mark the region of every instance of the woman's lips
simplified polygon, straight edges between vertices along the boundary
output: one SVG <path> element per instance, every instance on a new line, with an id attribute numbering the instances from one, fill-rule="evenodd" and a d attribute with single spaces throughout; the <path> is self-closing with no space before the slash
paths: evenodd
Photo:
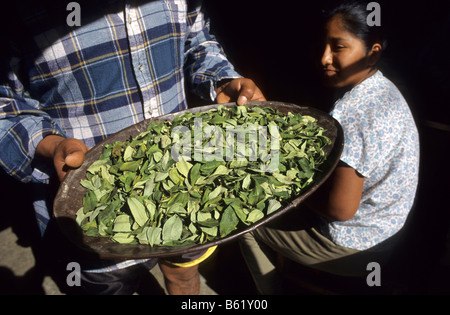
<path id="1" fill-rule="evenodd" d="M 325 76 L 331 77 L 332 76 L 336 75 L 337 71 L 336 70 L 328 69 L 323 69 Z"/>

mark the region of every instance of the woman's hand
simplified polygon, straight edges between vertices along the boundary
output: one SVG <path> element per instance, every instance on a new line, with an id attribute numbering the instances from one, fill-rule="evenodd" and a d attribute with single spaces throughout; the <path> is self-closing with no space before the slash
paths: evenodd
<path id="1" fill-rule="evenodd" d="M 88 149 L 82 141 L 72 138 L 66 138 L 55 135 L 48 135 L 39 144 L 36 149 L 36 154 L 52 160 L 59 179 L 62 181 L 69 169 L 80 167 L 84 160 L 85 154 L 88 150 Z"/>
<path id="2" fill-rule="evenodd" d="M 236 101 L 238 105 L 245 105 L 249 101 L 266 101 L 266 100 L 262 92 L 252 80 L 247 78 L 238 78 L 224 83 L 216 89 L 217 96 L 216 103 L 226 103 Z"/>

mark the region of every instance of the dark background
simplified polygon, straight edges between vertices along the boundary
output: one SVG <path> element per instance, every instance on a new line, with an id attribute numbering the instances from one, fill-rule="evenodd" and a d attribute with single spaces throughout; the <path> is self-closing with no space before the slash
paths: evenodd
<path id="1" fill-rule="evenodd" d="M 406 285 L 408 293 L 430 294 L 448 292 L 449 266 L 440 265 L 440 260 L 449 249 L 445 247 L 450 217 L 450 211 L 447 201 L 449 193 L 449 173 L 450 111 L 448 99 L 450 63 L 450 11 L 448 1 L 378 1 L 381 5 L 382 25 L 388 29 L 388 44 L 380 68 L 399 88 L 407 100 L 416 119 L 421 141 L 421 157 L 420 180 L 415 208 L 407 222 L 407 241 L 401 251 L 399 261 L 402 271 L 402 281 Z M 320 56 L 320 43 L 319 39 L 321 10 L 326 1 L 307 1 L 205 0 L 211 18 L 213 31 L 223 46 L 227 55 L 242 75 L 253 79 L 260 87 L 268 100 L 290 102 L 301 105 L 326 108 L 330 101 L 330 93 L 322 87 L 318 75 L 318 63 Z M 254 294 L 254 288 L 239 252 L 238 244 L 234 242 L 221 247 L 208 263 L 202 265 L 202 271 L 210 286 L 220 294 Z M 25 185 L 15 182 L 0 171 L 0 182 L 2 186 L 0 193 L 0 231 L 10 226 L 19 237 L 19 246 L 33 246 L 37 235 Z M 202 104 L 201 100 L 192 97 L 191 106 Z M 27 292 L 18 288 L 19 293 Z"/>
<path id="2" fill-rule="evenodd" d="M 320 106 L 324 99 L 324 90 L 321 86 L 318 76 L 318 67 L 321 55 L 320 38 L 321 10 L 336 1 L 271 1 L 239 0 L 219 1 L 209 0 L 205 1 L 211 17 L 212 30 L 224 47 L 229 58 L 243 75 L 254 79 L 261 87 L 267 98 L 271 100 L 285 101 L 310 106 Z M 381 8 L 382 25 L 385 30 L 388 42 L 380 67 L 384 74 L 397 84 L 420 120 L 430 120 L 450 124 L 450 110 L 443 96 L 450 82 L 446 74 L 449 70 L 448 55 L 450 32 L 450 7 L 448 1 L 422 1 L 413 3 L 405 0 L 393 0 L 389 1 L 379 1 Z"/>

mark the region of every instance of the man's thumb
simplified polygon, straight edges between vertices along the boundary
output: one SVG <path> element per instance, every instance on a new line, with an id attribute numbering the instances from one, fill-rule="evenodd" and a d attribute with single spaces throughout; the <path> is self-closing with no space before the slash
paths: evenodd
<path id="1" fill-rule="evenodd" d="M 79 151 L 75 151 L 66 156 L 65 160 L 65 164 L 69 167 L 73 168 L 77 168 L 81 166 L 84 160 L 85 154 L 85 152 L 78 150 Z"/>

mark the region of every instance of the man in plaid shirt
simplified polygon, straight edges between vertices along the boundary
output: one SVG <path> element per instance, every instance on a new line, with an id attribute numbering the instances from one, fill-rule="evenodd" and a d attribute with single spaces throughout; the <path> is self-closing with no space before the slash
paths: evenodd
<path id="1" fill-rule="evenodd" d="M 235 101 L 242 105 L 250 100 L 264 100 L 264 96 L 252 80 L 241 77 L 226 58 L 220 45 L 209 32 L 209 22 L 202 9 L 201 1 L 166 0 L 154 1 L 79 1 L 81 9 L 81 26 L 68 26 L 66 3 L 19 1 L 1 21 L 8 23 L 8 34 L 2 34 L 0 100 L 0 164 L 7 174 L 34 187 L 34 206 L 41 233 L 45 235 L 51 216 L 51 209 L 47 206 L 52 199 L 48 197 L 52 175 L 56 173 L 59 180 L 63 179 L 68 169 L 80 166 L 87 150 L 114 133 L 148 118 L 187 109 L 185 86 L 202 98 L 220 103 Z M 97 260 L 83 266 L 82 287 L 92 293 L 133 293 L 138 282 L 137 270 L 150 269 L 157 263 L 157 259 L 106 262 Z M 160 264 L 170 293 L 193 294 L 199 291 L 198 266 L 178 267 L 167 262 Z M 181 261 L 202 260 L 203 252 L 194 257 L 180 257 Z"/>

